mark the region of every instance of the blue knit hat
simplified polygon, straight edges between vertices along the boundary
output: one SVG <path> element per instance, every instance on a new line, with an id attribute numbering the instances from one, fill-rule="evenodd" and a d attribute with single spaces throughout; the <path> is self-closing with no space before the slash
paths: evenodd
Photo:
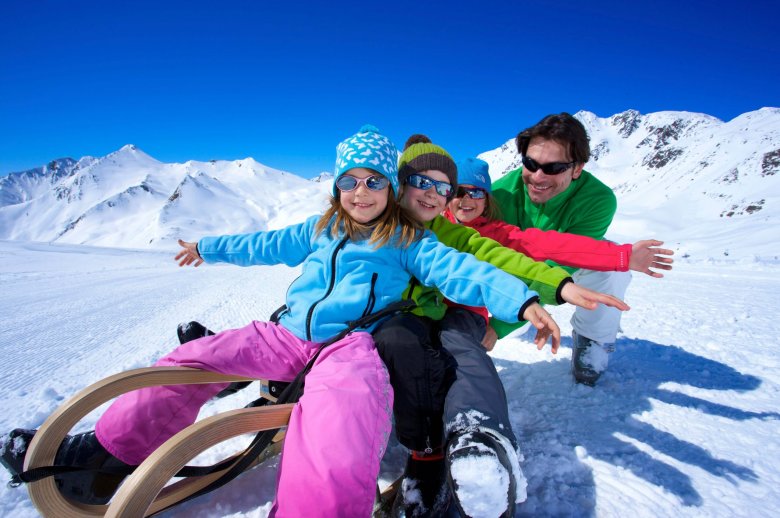
<path id="1" fill-rule="evenodd" d="M 374 125 L 363 125 L 356 134 L 341 142 L 337 147 L 333 193 L 333 197 L 338 197 L 338 191 L 335 184 L 339 177 L 352 168 L 361 167 L 373 170 L 387 178 L 390 182 L 394 195 L 398 195 L 398 178 L 397 165 L 398 153 L 397 149 L 389 139 L 380 133 Z"/>
<path id="2" fill-rule="evenodd" d="M 468 158 L 461 161 L 457 164 L 458 176 L 458 183 L 461 185 L 472 185 L 490 192 L 492 186 L 489 174 L 489 166 L 487 162 L 478 158 Z"/>

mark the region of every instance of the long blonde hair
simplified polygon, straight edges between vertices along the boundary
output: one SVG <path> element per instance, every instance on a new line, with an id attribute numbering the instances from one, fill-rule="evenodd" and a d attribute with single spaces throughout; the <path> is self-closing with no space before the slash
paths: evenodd
<path id="1" fill-rule="evenodd" d="M 395 197 L 392 189 L 388 189 L 388 195 L 387 206 L 380 216 L 368 224 L 362 224 L 354 220 L 345 210 L 337 197 L 331 197 L 329 207 L 318 221 L 315 227 L 318 236 L 327 228 L 332 236 L 337 236 L 343 233 L 352 240 L 356 241 L 369 237 L 369 243 L 374 243 L 376 249 L 391 243 L 397 246 L 406 247 L 422 237 L 424 229 L 421 223 L 410 217 L 400 206 Z M 393 241 L 397 235 L 397 241 Z"/>

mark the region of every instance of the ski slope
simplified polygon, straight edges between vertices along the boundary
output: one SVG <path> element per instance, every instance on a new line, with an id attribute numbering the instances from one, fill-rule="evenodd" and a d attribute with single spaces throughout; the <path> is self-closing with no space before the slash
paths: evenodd
<path id="1" fill-rule="evenodd" d="M 517 516 L 652 517 L 774 517 L 780 508 L 780 325 L 775 313 L 780 305 L 780 265 L 761 263 L 687 263 L 678 259 L 674 270 L 660 281 L 636 274 L 625 299 L 631 304 L 608 371 L 595 389 L 573 384 L 568 373 L 569 337 L 557 355 L 537 351 L 529 336 L 517 333 L 499 342 L 492 355 L 507 391 L 513 424 L 524 458 L 522 465 L 528 484 L 528 500 L 517 507 Z M 179 322 L 197 319 L 215 330 L 241 326 L 253 319 L 266 319 L 283 301 L 287 287 L 299 271 L 284 266 L 243 268 L 223 264 L 179 269 L 170 253 L 0 241 L 0 311 L 5 321 L 0 330 L 0 389 L 4 395 L 0 428 L 36 427 L 65 400 L 89 384 L 120 371 L 148 365 L 177 344 L 175 329 Z M 265 517 L 269 512 L 274 493 L 276 461 L 271 460 L 218 490 L 163 514 L 167 517 Z M 23 488 L 13 489 L 0 485 L 0 515 L 18 518 L 39 516 Z M 402 471 L 404 450 L 393 441 L 384 462 L 380 484 L 388 483 Z M 241 406 L 257 395 L 254 387 L 204 407 L 203 416 Z M 204 453 L 200 461 L 213 462 L 238 449 L 247 439 L 241 438 Z M 561 307 L 551 310 L 566 336 L 570 333 L 571 308 Z M 84 418 L 75 431 L 91 430 L 100 410 Z M 3 470 L 0 483 L 9 478 Z"/>

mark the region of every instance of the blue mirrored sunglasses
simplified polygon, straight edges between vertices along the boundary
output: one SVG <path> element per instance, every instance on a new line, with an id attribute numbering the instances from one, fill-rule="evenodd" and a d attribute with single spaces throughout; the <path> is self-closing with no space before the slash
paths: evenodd
<path id="1" fill-rule="evenodd" d="M 435 180 L 427 176 L 419 174 L 413 174 L 406 178 L 405 183 L 422 190 L 428 190 L 433 187 L 435 187 L 437 193 L 442 196 L 448 197 L 453 193 L 453 189 L 452 185 L 446 182 Z"/>
<path id="2" fill-rule="evenodd" d="M 484 199 L 487 193 L 484 189 L 473 187 L 467 187 L 459 186 L 455 197 L 462 198 L 466 196 L 473 199 Z"/>
<path id="3" fill-rule="evenodd" d="M 374 191 L 379 191 L 387 187 L 390 183 L 388 179 L 380 175 L 374 175 L 360 179 L 350 175 L 344 174 L 336 180 L 336 186 L 340 191 L 349 192 L 355 190 L 358 186 L 361 183 L 365 184 L 368 189 Z"/>
<path id="4" fill-rule="evenodd" d="M 541 164 L 529 157 L 523 156 L 522 159 L 523 166 L 532 173 L 541 169 L 545 175 L 555 175 L 560 174 L 566 171 L 576 164 L 576 162 L 556 162 Z"/>

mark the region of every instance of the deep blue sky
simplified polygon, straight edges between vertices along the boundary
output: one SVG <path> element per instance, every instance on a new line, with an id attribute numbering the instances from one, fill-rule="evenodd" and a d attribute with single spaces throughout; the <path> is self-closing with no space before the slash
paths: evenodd
<path id="1" fill-rule="evenodd" d="M 725 120 L 763 106 L 780 106 L 780 43 L 776 33 L 780 10 L 776 1 L 725 2 L 696 0 L 639 2 L 482 0 L 477 2 L 401 1 L 392 2 L 198 1 L 104 1 L 8 0 L 0 5 L 0 174 L 32 168 L 58 157 L 103 156 L 131 142 L 162 162 L 253 157 L 261 163 L 308 177 L 333 168 L 336 143 L 370 121 L 401 146 L 409 133 L 424 132 L 459 159 L 495 148 L 548 113 L 586 109 L 604 118 L 633 107 L 643 113 L 665 110 L 703 112 Z"/>

